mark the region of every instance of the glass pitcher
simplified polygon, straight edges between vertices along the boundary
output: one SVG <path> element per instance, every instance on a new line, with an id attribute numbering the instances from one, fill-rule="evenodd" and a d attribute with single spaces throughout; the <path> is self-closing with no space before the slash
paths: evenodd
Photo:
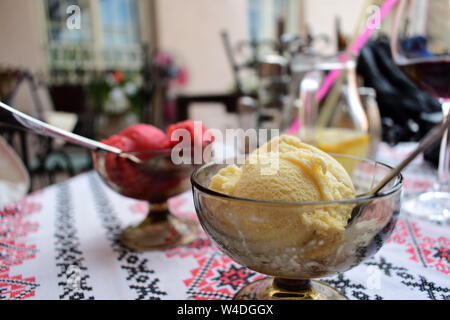
<path id="1" fill-rule="evenodd" d="M 316 146 L 326 152 L 352 155 L 367 158 L 375 158 L 378 145 L 381 139 L 381 121 L 373 90 L 369 88 L 358 88 L 354 60 L 350 60 L 344 63 L 329 63 L 320 65 L 313 71 L 308 72 L 302 77 L 299 87 L 299 97 L 297 102 L 298 120 L 299 120 L 297 133 L 302 140 Z M 317 94 L 322 86 L 325 73 L 331 69 L 326 70 L 328 64 L 333 69 L 340 68 L 340 74 L 334 84 L 322 98 Z M 352 162 L 343 165 L 348 171 L 352 171 Z"/>

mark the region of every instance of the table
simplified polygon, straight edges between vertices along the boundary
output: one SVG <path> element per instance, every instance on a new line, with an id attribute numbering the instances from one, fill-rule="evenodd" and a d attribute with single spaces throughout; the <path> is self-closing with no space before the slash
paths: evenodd
<path id="1" fill-rule="evenodd" d="M 153 252 L 135 252 L 123 247 L 116 238 L 124 226 L 141 221 L 147 212 L 147 203 L 122 197 L 103 184 L 95 172 L 89 172 L 30 195 L 15 204 L 0 209 L 0 299 L 229 299 L 244 285 L 264 276 L 237 264 L 218 250 L 201 229 L 198 238 L 190 244 L 165 251 Z M 323 280 L 339 290 L 350 299 L 449 299 L 450 247 L 450 225 L 439 225 L 426 221 L 413 219 L 402 212 L 393 233 L 385 245 L 375 256 L 349 271 Z M 425 164 L 422 159 L 416 159 L 405 172 L 405 196 L 424 190 L 432 183 L 434 170 Z M 169 206 L 179 216 L 197 220 L 191 194 L 187 192 L 170 200 Z M 382 144 L 378 153 L 380 160 L 393 165 L 401 159 L 414 145 L 404 143 L 394 148 Z"/>

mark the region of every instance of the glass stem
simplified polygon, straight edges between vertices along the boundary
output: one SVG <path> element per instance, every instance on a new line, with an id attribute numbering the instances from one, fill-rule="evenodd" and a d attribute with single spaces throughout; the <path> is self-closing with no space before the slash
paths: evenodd
<path id="1" fill-rule="evenodd" d="M 162 222 L 167 220 L 169 213 L 167 201 L 162 203 L 150 203 L 149 206 L 149 212 L 146 219 L 147 222 L 154 223 Z"/>
<path id="2" fill-rule="evenodd" d="M 450 184 L 449 180 L 450 176 L 449 169 L 450 171 L 450 149 L 449 145 L 450 141 L 450 131 L 446 130 L 443 135 L 441 142 L 440 148 L 438 170 L 438 178 L 434 188 L 437 191 L 441 191 L 446 192 L 450 191 Z M 442 101 L 443 118 L 443 122 L 447 118 L 450 108 L 450 101 Z"/>
<path id="3" fill-rule="evenodd" d="M 287 279 L 275 277 L 273 282 L 275 286 L 276 287 L 283 290 L 296 292 L 309 290 L 311 287 L 311 281 L 307 279 L 305 280 L 299 280 Z"/>

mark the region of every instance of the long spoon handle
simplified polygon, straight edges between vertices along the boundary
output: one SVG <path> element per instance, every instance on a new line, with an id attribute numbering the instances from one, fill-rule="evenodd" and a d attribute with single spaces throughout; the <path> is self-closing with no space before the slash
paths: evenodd
<path id="1" fill-rule="evenodd" d="M 61 129 L 48 124 L 23 113 L 15 109 L 0 101 L 0 111 L 2 110 L 6 112 L 0 113 L 0 122 L 4 122 L 15 125 L 19 125 L 20 127 L 28 129 L 38 134 L 48 136 L 54 138 L 59 138 L 74 144 L 94 150 L 101 149 L 118 154 L 122 154 L 122 150 L 85 137 Z"/>
<path id="2" fill-rule="evenodd" d="M 436 126 L 431 130 L 427 134 L 424 138 L 422 138 L 417 147 L 399 164 L 387 175 L 371 190 L 367 193 L 361 195 L 370 195 L 378 193 L 384 186 L 401 172 L 414 158 L 436 142 L 449 128 L 450 122 L 450 114 L 448 114 L 445 120 L 440 124 Z"/>

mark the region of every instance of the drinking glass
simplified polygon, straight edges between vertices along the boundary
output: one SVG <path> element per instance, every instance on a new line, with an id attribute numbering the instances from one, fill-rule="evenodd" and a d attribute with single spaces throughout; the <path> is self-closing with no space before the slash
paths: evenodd
<path id="1" fill-rule="evenodd" d="M 444 118 L 445 119 L 449 111 L 450 103 L 450 2 L 446 0 L 399 0 L 394 16 L 393 31 L 391 37 L 391 49 L 394 61 L 406 76 L 421 89 L 436 97 L 441 102 Z M 404 201 L 404 209 L 413 216 L 422 217 L 434 221 L 443 222 L 450 218 L 450 204 L 449 161 L 450 157 L 449 144 L 449 132 L 447 131 L 443 136 L 441 143 L 437 179 L 430 190 L 424 192 L 413 198 Z"/>

